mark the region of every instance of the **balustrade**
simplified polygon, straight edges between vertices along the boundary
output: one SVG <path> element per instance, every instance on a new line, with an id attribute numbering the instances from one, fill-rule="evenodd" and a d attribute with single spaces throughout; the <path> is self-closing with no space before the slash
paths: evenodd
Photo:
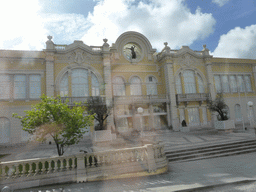
<path id="1" fill-rule="evenodd" d="M 76 155 L 68 156 L 55 157 L 38 159 L 32 159 L 16 161 L 4 162 L 0 163 L 0 185 L 8 183 L 15 183 L 15 179 L 21 178 L 23 177 L 22 182 L 29 182 L 35 179 L 44 179 L 51 177 L 66 177 L 68 176 L 70 181 L 74 181 L 74 177 L 78 181 L 81 177 L 83 178 L 87 173 L 94 174 L 103 168 L 105 170 L 111 171 L 115 166 L 125 167 L 127 163 L 133 166 L 139 166 L 138 168 L 141 172 L 141 165 L 143 165 L 144 171 L 147 171 L 149 164 L 149 158 L 151 163 L 152 160 L 164 157 L 164 149 L 163 145 L 146 145 L 141 147 L 129 148 L 121 149 L 110 151 L 105 151 L 90 153 L 80 153 Z M 148 153 L 149 147 L 154 150 L 152 154 L 152 152 Z M 65 174 L 66 171 L 69 174 Z M 22 181 L 20 179 L 16 181 Z"/>
<path id="2" fill-rule="evenodd" d="M 22 177 L 29 177 L 39 175 L 48 174 L 53 173 L 59 171 L 65 171 L 74 169 L 76 167 L 75 162 L 75 157 L 73 156 L 68 156 L 66 157 L 47 158 L 39 159 L 24 160 L 18 161 L 4 162 L 0 164 L 1 166 L 0 170 L 2 178 L 3 179 Z"/>

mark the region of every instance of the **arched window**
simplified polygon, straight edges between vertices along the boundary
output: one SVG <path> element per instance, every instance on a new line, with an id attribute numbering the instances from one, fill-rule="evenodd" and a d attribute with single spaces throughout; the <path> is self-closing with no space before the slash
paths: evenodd
<path id="1" fill-rule="evenodd" d="M 9 142 L 10 134 L 10 123 L 9 119 L 8 119 L 4 117 L 0 117 L 0 143 L 7 143 Z"/>
<path id="2" fill-rule="evenodd" d="M 182 94 L 182 89 L 181 78 L 180 74 L 179 74 L 176 79 L 176 88 L 177 94 Z"/>
<path id="3" fill-rule="evenodd" d="M 60 81 L 60 96 L 64 97 L 69 95 L 69 86 L 70 88 L 69 81 L 69 74 L 67 73 L 71 73 L 71 87 L 72 93 L 71 95 L 74 97 L 82 97 L 89 96 L 89 71 L 86 69 L 81 69 L 75 68 L 77 69 L 72 69 L 71 72 L 66 72 L 63 76 Z M 91 95 L 94 96 L 99 96 L 100 94 L 100 85 L 99 81 L 97 77 L 94 73 L 91 72 Z"/>
<path id="4" fill-rule="evenodd" d="M 116 96 L 125 96 L 125 86 L 123 78 L 119 77 L 115 77 L 113 80 L 113 95 Z"/>
<path id="5" fill-rule="evenodd" d="M 241 107 L 239 104 L 236 104 L 235 107 L 235 115 L 236 121 L 242 121 Z"/>
<path id="6" fill-rule="evenodd" d="M 60 96 L 65 97 L 63 96 L 68 96 L 68 73 L 66 73 L 62 78 L 60 84 Z"/>
<path id="7" fill-rule="evenodd" d="M 85 96 L 89 96 L 88 76 L 88 71 L 84 69 L 73 69 L 72 72 L 72 96 L 79 97 Z"/>
<path id="8" fill-rule="evenodd" d="M 157 95 L 157 81 L 155 77 L 151 76 L 150 75 L 147 79 L 147 95 Z"/>
<path id="9" fill-rule="evenodd" d="M 100 89 L 98 80 L 96 76 L 94 76 L 96 75 L 92 73 L 91 76 L 92 91 L 92 96 L 99 96 L 100 94 Z"/>
<path id="10" fill-rule="evenodd" d="M 134 76 L 134 78 L 133 76 L 130 82 L 131 83 L 130 88 L 130 94 L 133 95 L 142 95 L 141 85 L 141 81 L 139 77 Z"/>
<path id="11" fill-rule="evenodd" d="M 196 93 L 196 85 L 194 71 L 189 70 L 185 70 L 183 73 L 184 80 L 185 92 L 186 93 Z"/>
<path id="12" fill-rule="evenodd" d="M 9 99 L 10 97 L 11 81 L 10 76 L 6 75 L 0 75 L 0 99 Z"/>
<path id="13" fill-rule="evenodd" d="M 199 89 L 199 93 L 204 93 L 205 91 L 203 82 L 202 78 L 198 75 L 197 76 Z"/>

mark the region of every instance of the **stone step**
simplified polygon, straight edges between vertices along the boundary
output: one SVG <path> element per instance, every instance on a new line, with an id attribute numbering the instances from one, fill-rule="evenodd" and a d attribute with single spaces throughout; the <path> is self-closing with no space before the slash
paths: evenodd
<path id="1" fill-rule="evenodd" d="M 248 141 L 244 141 L 229 143 L 217 144 L 210 146 L 200 147 L 194 148 L 189 148 L 180 150 L 170 151 L 166 151 L 166 156 L 169 161 L 170 162 L 199 160 L 200 159 L 212 158 L 216 157 L 227 156 L 246 153 L 255 152 L 256 152 L 256 140 L 246 140 Z"/>
<path id="2" fill-rule="evenodd" d="M 229 156 L 238 155 L 250 153 L 256 152 L 256 148 L 254 149 L 252 149 L 240 151 L 231 152 L 227 153 L 223 153 L 207 156 L 196 157 L 194 158 L 182 159 L 173 161 L 169 161 L 171 160 L 169 159 L 168 158 L 169 162 L 177 163 L 182 162 L 194 161 L 206 159 L 215 158 Z"/>
<path id="3" fill-rule="evenodd" d="M 167 153 L 171 153 L 187 151 L 203 149 L 209 148 L 220 147 L 225 145 L 226 146 L 234 145 L 237 144 L 241 144 L 252 143 L 256 142 L 256 140 L 254 139 L 247 139 L 243 140 L 238 140 L 228 141 L 226 142 L 224 141 L 216 143 L 217 142 L 209 143 L 211 142 L 205 143 L 201 143 L 190 146 L 184 145 L 186 146 L 170 147 L 165 147 L 166 154 Z"/>
<path id="4" fill-rule="evenodd" d="M 229 145 L 213 146 L 207 147 L 194 149 L 188 150 L 177 151 L 171 152 L 166 152 L 166 156 L 170 157 L 174 157 L 184 155 L 195 154 L 199 153 L 203 153 L 217 151 L 222 151 L 228 149 L 233 149 L 231 148 L 237 149 L 244 148 L 242 147 L 256 146 L 256 141 L 252 141 L 254 142 L 239 143 L 235 143 L 231 145 L 230 143 Z"/>

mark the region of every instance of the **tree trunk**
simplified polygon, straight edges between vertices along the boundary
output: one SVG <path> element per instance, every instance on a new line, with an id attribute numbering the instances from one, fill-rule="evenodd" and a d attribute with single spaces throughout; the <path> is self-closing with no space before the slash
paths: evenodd
<path id="1" fill-rule="evenodd" d="M 56 143 L 58 155 L 61 156 L 62 156 L 64 152 L 63 149 L 63 145 L 61 145 L 57 143 Z"/>

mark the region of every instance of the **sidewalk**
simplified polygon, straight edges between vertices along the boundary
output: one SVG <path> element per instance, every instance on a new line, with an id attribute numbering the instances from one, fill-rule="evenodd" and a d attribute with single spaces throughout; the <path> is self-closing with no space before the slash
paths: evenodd
<path id="1" fill-rule="evenodd" d="M 169 163 L 169 169 L 168 173 L 160 175 L 139 178 L 121 179 L 109 181 L 95 182 L 76 184 L 61 185 L 41 187 L 32 191 L 44 190 L 42 189 L 57 189 L 63 187 L 73 192 L 84 189 L 92 191 L 120 191 L 121 188 L 124 191 L 140 191 L 141 188 L 145 191 L 168 191 L 187 190 L 204 187 L 220 185 L 251 180 L 256 180 L 255 152 L 250 154 L 233 156 L 229 157 L 223 157 L 205 160 L 176 163 Z M 104 143 L 93 144 L 89 137 L 78 144 L 68 148 L 64 154 L 65 155 L 75 154 L 82 150 L 93 151 L 110 150 L 125 147 L 133 147 L 152 142 L 160 142 L 164 143 L 166 149 L 183 148 L 199 145 L 208 145 L 216 143 L 223 143 L 240 140 L 255 139 L 255 135 L 252 135 L 250 131 L 234 133 L 235 132 L 219 132 L 213 129 L 194 129 L 186 133 L 178 132 L 174 132 L 169 130 L 165 130 L 153 132 L 145 132 L 145 136 L 142 138 L 126 137 L 118 136 L 116 140 L 108 144 Z M 12 154 L 1 159 L 2 162 L 7 161 L 55 156 L 57 156 L 56 147 L 54 144 L 40 144 L 31 143 L 21 146 L 16 146 L 0 147 L 0 154 Z M 32 190 L 21 190 L 19 191 L 30 191 Z"/>
<path id="2" fill-rule="evenodd" d="M 217 143 L 232 141 L 249 139 L 253 139 L 256 135 L 253 135 L 248 131 L 241 133 L 233 133 L 221 131 L 217 131 L 213 129 L 192 129 L 191 132 L 184 133 L 182 132 L 175 132 L 168 130 L 160 130 L 153 132 L 144 132 L 144 138 L 139 137 L 125 136 L 119 135 L 116 140 L 109 143 L 104 142 L 102 143 L 93 143 L 90 137 L 88 136 L 78 144 L 69 147 L 65 149 L 64 155 L 70 155 L 79 153 L 81 150 L 89 152 L 95 151 L 99 151 L 110 150 L 121 148 L 129 148 L 143 145 L 149 143 L 156 143 L 160 142 L 164 144 L 166 150 L 176 148 L 181 148 L 194 146 L 199 145 L 207 145 Z M 2 162 L 6 161 L 10 161 L 26 159 L 39 158 L 57 156 L 57 150 L 55 145 L 53 142 L 50 146 L 47 142 L 47 144 L 40 144 L 35 142 L 31 142 L 26 144 L 21 145 L 7 146 L 0 146 L 0 154 L 10 154 L 0 159 Z"/>

